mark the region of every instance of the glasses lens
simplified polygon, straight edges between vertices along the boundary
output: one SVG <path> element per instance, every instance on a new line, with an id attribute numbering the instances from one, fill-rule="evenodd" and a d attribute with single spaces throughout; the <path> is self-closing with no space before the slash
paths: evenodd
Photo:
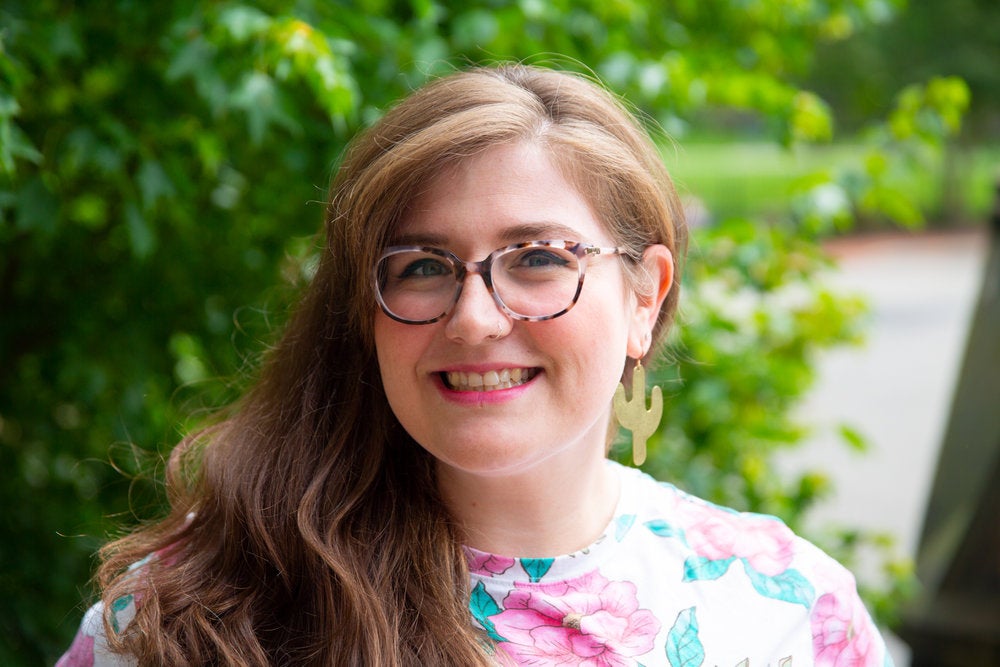
<path id="1" fill-rule="evenodd" d="M 390 254 L 380 260 L 377 272 L 377 284 L 383 305 L 397 318 L 417 322 L 432 320 L 442 315 L 450 306 L 456 292 L 457 284 L 453 265 L 445 256 L 423 251 L 406 250 Z"/>
<path id="2" fill-rule="evenodd" d="M 544 246 L 516 248 L 503 253 L 495 258 L 492 269 L 492 279 L 495 292 L 510 310 L 520 315 L 530 317 L 547 317 L 561 312 L 572 305 L 580 284 L 580 263 L 575 254 L 561 247 Z"/>

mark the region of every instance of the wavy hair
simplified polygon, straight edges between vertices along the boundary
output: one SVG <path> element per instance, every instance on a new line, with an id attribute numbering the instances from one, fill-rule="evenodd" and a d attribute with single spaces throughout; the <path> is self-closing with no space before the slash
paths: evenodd
<path id="1" fill-rule="evenodd" d="M 166 517 L 104 546 L 98 577 L 106 610 L 125 595 L 136 595 L 137 616 L 117 635 L 108 612 L 105 623 L 113 649 L 135 656 L 141 664 L 200 665 L 322 664 L 327 665 L 486 665 L 493 660 L 488 638 L 475 630 L 468 607 L 469 576 L 460 533 L 437 492 L 434 461 L 400 426 L 387 404 L 372 342 L 376 306 L 370 274 L 372 265 L 416 197 L 439 173 L 493 146 L 526 140 L 541 144 L 586 198 L 615 240 L 637 258 L 649 244 L 662 243 L 681 259 L 686 243 L 682 210 L 661 158 L 642 125 L 610 93 L 584 77 L 518 64 L 455 72 L 413 93 L 351 143 L 333 180 L 325 220 L 326 243 L 315 275 L 250 391 L 211 426 L 187 437 L 172 452 L 165 476 L 171 510 Z M 679 270 L 653 335 L 660 339 L 669 326 L 677 305 Z M 636 263 L 624 262 L 636 291 L 648 290 Z M 151 553 L 156 555 L 139 568 L 127 567 Z"/>

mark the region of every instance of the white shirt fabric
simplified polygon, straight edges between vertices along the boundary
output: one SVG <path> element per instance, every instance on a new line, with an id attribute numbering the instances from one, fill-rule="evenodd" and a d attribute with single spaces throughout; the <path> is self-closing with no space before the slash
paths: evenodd
<path id="1" fill-rule="evenodd" d="M 646 665 L 740 667 L 879 666 L 892 664 L 882 639 L 859 598 L 853 575 L 816 547 L 795 535 L 778 518 L 732 511 L 690 496 L 637 470 L 610 463 L 620 476 L 622 492 L 615 514 L 605 533 L 586 550 L 552 559 L 516 559 L 466 549 L 472 575 L 471 609 L 475 620 L 496 646 L 499 656 L 520 665 Z"/>
<path id="2" fill-rule="evenodd" d="M 466 548 L 471 572 L 471 613 L 499 664 L 613 667 L 809 667 L 884 667 L 892 665 L 883 641 L 858 596 L 853 575 L 816 547 L 795 535 L 780 520 L 768 516 L 736 512 L 690 496 L 635 469 L 609 462 L 620 478 L 622 492 L 613 518 L 603 535 L 585 550 L 560 557 L 533 559 L 497 556 Z M 109 652 L 101 620 L 104 607 L 98 603 L 86 613 L 75 641 L 56 667 L 126 667 L 137 663 Z M 135 614 L 135 600 L 129 595 L 113 604 L 113 629 L 124 628 Z"/>

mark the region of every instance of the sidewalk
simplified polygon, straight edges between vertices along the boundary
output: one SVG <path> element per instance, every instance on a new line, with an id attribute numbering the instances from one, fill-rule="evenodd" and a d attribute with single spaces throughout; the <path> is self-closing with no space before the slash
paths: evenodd
<path id="1" fill-rule="evenodd" d="M 810 468 L 824 470 L 833 480 L 836 492 L 809 517 L 815 525 L 842 524 L 895 534 L 902 553 L 915 557 L 925 508 L 963 354 L 968 327 L 981 284 L 986 252 L 986 226 L 982 230 L 944 233 L 898 234 L 840 240 L 829 246 L 842 268 L 831 283 L 866 297 L 872 310 L 867 342 L 863 347 L 831 351 L 820 360 L 818 382 L 801 407 L 802 421 L 818 428 L 807 446 L 783 456 L 778 463 L 785 472 Z M 851 426 L 867 437 L 872 449 L 863 455 L 848 449 L 834 433 L 841 422 Z M 909 654 L 904 644 L 895 641 L 891 647 L 897 667 L 909 665 Z"/>

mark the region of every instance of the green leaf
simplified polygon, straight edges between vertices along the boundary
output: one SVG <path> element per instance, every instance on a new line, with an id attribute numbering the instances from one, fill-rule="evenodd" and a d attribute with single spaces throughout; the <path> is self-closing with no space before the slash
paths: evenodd
<path id="1" fill-rule="evenodd" d="M 184 43 L 184 45 L 175 52 L 164 74 L 167 81 L 174 81 L 187 76 L 196 75 L 207 70 L 211 70 L 214 49 L 203 37 L 196 37 Z"/>
<path id="2" fill-rule="evenodd" d="M 145 259 L 152 253 L 156 246 L 156 238 L 152 227 L 133 202 L 129 202 L 125 208 L 125 220 L 130 242 L 133 257 L 139 260 Z"/>
<path id="3" fill-rule="evenodd" d="M 868 442 L 864 435 L 849 425 L 841 423 L 838 427 L 838 432 L 842 439 L 853 449 L 860 452 L 867 452 L 870 448 Z"/>
<path id="4" fill-rule="evenodd" d="M 671 667 L 700 667 L 705 658 L 705 651 L 698 635 L 699 629 L 695 607 L 691 607 L 680 612 L 667 636 L 666 647 L 666 653 L 668 661 Z"/>
<path id="5" fill-rule="evenodd" d="M 271 18 L 262 11 L 248 5 L 237 5 L 225 9 L 219 14 L 218 19 L 219 24 L 226 28 L 232 38 L 238 42 L 244 42 L 267 31 L 271 24 Z"/>
<path id="6" fill-rule="evenodd" d="M 106 225 L 108 216 L 106 199 L 96 193 L 87 192 L 74 199 L 70 205 L 70 217 L 76 222 L 89 229 L 94 230 L 100 229 Z"/>
<path id="7" fill-rule="evenodd" d="M 282 97 L 280 89 L 276 86 L 272 77 L 262 72 L 250 72 L 245 75 L 240 86 L 233 95 L 231 100 L 235 106 L 241 109 L 246 113 L 249 134 L 252 142 L 256 145 L 262 144 L 271 125 L 276 124 L 297 134 L 302 128 L 282 107 Z"/>
<path id="8" fill-rule="evenodd" d="M 636 518 L 635 513 L 618 516 L 615 522 L 615 535 L 616 541 L 621 542 L 632 527 Z"/>
<path id="9" fill-rule="evenodd" d="M 769 598 L 802 605 L 808 609 L 812 606 L 815 596 L 815 591 L 812 585 L 796 570 L 790 569 L 774 576 L 764 575 L 755 570 L 746 559 L 743 559 L 744 568 L 754 587 L 761 595 Z"/>
<path id="10" fill-rule="evenodd" d="M 115 599 L 111 606 L 111 622 L 112 628 L 115 633 L 120 633 L 121 629 L 118 618 L 118 614 L 127 609 L 134 601 L 134 596 L 131 594 Z"/>
<path id="11" fill-rule="evenodd" d="M 711 560 L 707 558 L 699 556 L 692 556 L 686 559 L 684 566 L 684 581 L 711 580 L 717 579 L 726 573 L 734 559 L 733 557 L 717 560 Z"/>
<path id="12" fill-rule="evenodd" d="M 793 96 L 791 123 L 793 137 L 797 140 L 818 141 L 825 141 L 831 139 L 833 134 L 832 119 L 829 107 L 816 95 L 802 91 Z"/>
<path id="13" fill-rule="evenodd" d="M 490 638 L 498 642 L 503 642 L 507 640 L 497 633 L 495 625 L 489 618 L 502 612 L 502 610 L 495 600 L 488 593 L 483 582 L 479 582 L 473 590 L 470 599 L 470 610 L 474 619 L 486 630 Z"/>
<path id="14" fill-rule="evenodd" d="M 520 559 L 520 563 L 526 574 L 528 574 L 532 582 L 538 582 L 550 569 L 554 561 L 552 558 L 543 558 L 539 559 Z"/>
<path id="15" fill-rule="evenodd" d="M 665 521 L 661 520 L 652 520 L 644 523 L 644 525 L 652 532 L 658 536 L 667 538 L 672 537 L 678 537 L 682 536 L 682 532 L 674 528 L 672 525 Z"/>
<path id="16" fill-rule="evenodd" d="M 172 199 L 175 195 L 175 190 L 172 182 L 159 163 L 154 160 L 145 160 L 140 167 L 137 176 L 137 181 L 139 185 L 144 210 L 148 211 L 152 210 L 160 199 Z"/>
<path id="17" fill-rule="evenodd" d="M 0 110 L 0 173 L 13 174 L 16 170 L 16 160 L 20 158 L 39 165 L 44 157 L 35 147 L 31 141 L 11 118 L 13 114 L 5 115 Z M 2 104 L 2 95 L 0 95 L 0 104 Z"/>

